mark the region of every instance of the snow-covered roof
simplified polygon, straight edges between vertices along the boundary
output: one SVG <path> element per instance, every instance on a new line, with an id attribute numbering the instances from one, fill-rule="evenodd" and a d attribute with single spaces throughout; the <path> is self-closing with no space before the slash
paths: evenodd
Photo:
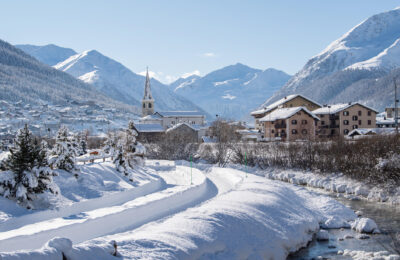
<path id="1" fill-rule="evenodd" d="M 151 114 L 153 115 L 148 115 L 144 117 L 143 117 L 139 120 L 145 120 L 143 121 L 148 120 L 161 120 L 161 119 L 160 115 L 156 114 Z"/>
<path id="2" fill-rule="evenodd" d="M 320 106 L 322 106 L 321 105 L 314 101 L 302 95 L 298 94 L 293 94 L 280 99 L 277 101 L 261 109 L 254 111 L 250 113 L 252 116 L 256 115 L 263 114 L 276 108 L 293 99 L 297 97 L 301 97 L 311 102 Z"/>
<path id="3" fill-rule="evenodd" d="M 377 117 L 376 120 L 376 124 L 395 124 L 395 119 L 393 118 L 388 118 L 384 119 L 386 118 Z"/>
<path id="4" fill-rule="evenodd" d="M 205 115 L 198 111 L 160 111 L 155 113 L 158 114 L 163 117 L 204 117 Z"/>
<path id="5" fill-rule="evenodd" d="M 360 129 L 355 129 L 350 132 L 349 132 L 348 136 L 361 135 L 365 135 L 380 134 L 384 134 L 382 135 L 389 134 L 395 134 L 396 131 L 395 128 L 358 128 Z"/>
<path id="6" fill-rule="evenodd" d="M 260 119 L 260 122 L 270 122 L 281 119 L 286 119 L 292 116 L 298 112 L 302 110 L 308 114 L 312 117 L 318 120 L 320 119 L 305 107 L 291 107 L 289 108 L 280 108 L 273 111 L 269 114 Z"/>
<path id="7" fill-rule="evenodd" d="M 346 109 L 355 105 L 359 105 L 378 113 L 376 110 L 365 105 L 361 104 L 357 102 L 353 103 L 349 103 L 335 104 L 322 107 L 313 111 L 314 114 L 334 114 L 341 111 Z"/>
<path id="8" fill-rule="evenodd" d="M 167 129 L 166 132 L 169 132 L 174 130 L 184 125 L 185 125 L 190 128 L 194 130 L 194 131 L 198 131 L 199 129 L 195 127 L 197 125 L 191 125 L 185 122 L 183 123 L 179 123 Z"/>
<path id="9" fill-rule="evenodd" d="M 164 132 L 164 129 L 161 124 L 135 124 L 135 126 L 139 133 L 142 132 Z"/>

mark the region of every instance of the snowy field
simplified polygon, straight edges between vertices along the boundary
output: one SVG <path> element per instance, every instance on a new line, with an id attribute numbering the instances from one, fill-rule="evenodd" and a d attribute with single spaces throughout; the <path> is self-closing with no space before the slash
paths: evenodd
<path id="1" fill-rule="evenodd" d="M 294 252 L 305 246 L 322 227 L 326 228 L 357 227 L 360 231 L 374 224 L 368 220 L 359 220 L 353 211 L 331 198 L 313 193 L 300 186 L 279 182 L 232 168 L 222 168 L 202 165 L 191 169 L 188 163 L 165 161 L 148 160 L 144 168 L 139 168 L 133 175 L 136 181 L 132 184 L 115 172 L 110 163 L 95 163 L 83 166 L 83 171 L 89 176 L 81 183 L 72 186 L 67 177 L 60 175 L 56 181 L 63 195 L 59 202 L 63 206 L 53 210 L 45 210 L 34 213 L 20 212 L 10 215 L 0 225 L 0 259 L 62 259 L 63 254 L 69 259 L 115 259 L 113 243 L 117 243 L 118 255 L 126 259 L 285 259 L 289 253 Z M 84 186 L 85 192 L 77 192 Z"/>

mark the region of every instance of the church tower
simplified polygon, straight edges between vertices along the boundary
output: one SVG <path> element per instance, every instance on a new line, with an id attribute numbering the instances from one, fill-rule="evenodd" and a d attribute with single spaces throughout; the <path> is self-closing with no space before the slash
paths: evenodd
<path id="1" fill-rule="evenodd" d="M 148 67 L 147 69 L 145 85 L 144 96 L 142 102 L 142 116 L 145 117 L 145 116 L 154 114 L 154 100 L 151 93 L 150 82 L 149 74 L 148 71 Z"/>

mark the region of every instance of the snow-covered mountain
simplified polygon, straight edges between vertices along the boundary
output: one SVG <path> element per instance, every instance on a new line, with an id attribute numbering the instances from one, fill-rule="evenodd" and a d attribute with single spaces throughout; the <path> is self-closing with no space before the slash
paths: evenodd
<path id="1" fill-rule="evenodd" d="M 55 65 L 54 68 L 66 72 L 83 81 L 94 86 L 99 91 L 114 99 L 131 105 L 140 106 L 143 97 L 145 77 L 134 73 L 120 63 L 106 56 L 95 50 L 90 50 L 74 55 L 63 61 Z M 186 98 L 180 96 L 169 90 L 167 86 L 154 79 L 151 79 L 152 94 L 155 100 L 155 110 L 195 110 L 204 111 Z"/>
<path id="2" fill-rule="evenodd" d="M 276 93 L 261 106 L 264 106 L 286 95 L 296 93 L 303 94 L 321 103 L 328 103 L 338 101 L 339 96 L 341 102 L 356 101 L 372 105 L 376 108 L 381 110 L 392 103 L 392 92 L 382 90 L 382 92 L 388 93 L 388 96 L 376 94 L 377 95 L 368 95 L 365 93 L 379 93 L 379 91 L 374 91 L 371 84 L 366 88 L 361 84 L 362 80 L 377 79 L 386 75 L 392 70 L 400 67 L 400 8 L 389 11 L 372 16 L 359 24 L 331 44 L 319 54 L 311 58 L 301 70 L 280 90 Z M 357 83 L 358 89 L 351 87 L 351 91 L 346 89 L 351 86 Z M 389 85 L 381 87 L 393 89 L 393 85 Z"/>
<path id="3" fill-rule="evenodd" d="M 47 103 L 64 105 L 73 101 L 84 102 L 91 101 L 106 107 L 111 107 L 138 112 L 137 108 L 123 104 L 112 99 L 97 91 L 94 87 L 74 78 L 70 75 L 40 62 L 36 59 L 19 49 L 4 41 L 0 40 L 0 100 L 10 101 L 15 102 L 20 100 L 26 103 L 36 104 Z"/>
<path id="4" fill-rule="evenodd" d="M 44 46 L 40 46 L 25 44 L 27 45 L 16 45 L 14 46 L 22 50 L 30 55 L 34 57 L 38 60 L 50 66 L 56 65 L 58 63 L 65 60 L 71 56 L 76 54 L 76 53 L 73 49 L 60 47 L 53 44 L 49 44 Z"/>
<path id="5" fill-rule="evenodd" d="M 251 68 L 242 64 L 238 63 L 212 72 L 202 77 L 194 75 L 184 79 L 179 79 L 168 86 L 176 93 L 179 94 L 194 102 L 211 114 L 215 116 L 217 114 L 222 117 L 236 119 L 245 119 L 249 112 L 253 109 L 260 103 L 269 97 L 289 80 L 290 76 L 282 71 L 272 69 L 262 70 Z"/>

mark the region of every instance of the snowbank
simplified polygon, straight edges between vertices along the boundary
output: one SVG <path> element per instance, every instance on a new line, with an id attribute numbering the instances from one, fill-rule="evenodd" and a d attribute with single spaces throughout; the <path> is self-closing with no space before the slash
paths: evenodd
<path id="1" fill-rule="evenodd" d="M 290 252 L 296 251 L 307 244 L 312 238 L 313 234 L 319 230 L 319 224 L 334 216 L 349 220 L 356 219 L 353 211 L 334 200 L 308 191 L 303 188 L 275 182 L 258 176 L 250 175 L 245 179 L 245 172 L 239 172 L 245 180 L 234 185 L 231 189 L 197 207 L 191 208 L 161 221 L 150 223 L 135 230 L 96 239 L 77 246 L 77 248 L 93 245 L 105 246 L 112 240 L 117 241 L 120 254 L 128 258 L 139 259 L 196 259 L 200 258 L 235 259 L 285 259 Z M 207 175 L 213 183 L 214 177 L 231 179 L 227 169 L 214 168 Z"/>
<path id="2" fill-rule="evenodd" d="M 373 259 L 386 260 L 400 260 L 400 256 L 399 255 L 391 254 L 387 251 L 373 252 L 358 251 L 352 250 L 343 250 L 345 251 L 340 251 L 337 253 L 344 256 L 348 256 L 355 260 Z"/>
<path id="3" fill-rule="evenodd" d="M 1 258 L 9 260 L 26 258 L 33 259 L 37 256 L 44 256 L 40 259 L 58 259 L 61 250 L 69 260 L 81 259 L 116 259 L 110 255 L 113 253 L 112 240 L 118 243 L 118 252 L 124 257 L 130 259 L 267 259 L 285 259 L 290 252 L 294 252 L 305 246 L 320 229 L 320 225 L 332 223 L 345 225 L 357 218 L 353 211 L 333 199 L 309 191 L 302 187 L 274 181 L 250 174 L 246 177 L 246 172 L 232 169 L 213 167 L 206 171 L 206 178 L 193 168 L 193 186 L 189 182 L 190 172 L 188 167 L 177 166 L 169 175 L 165 173 L 161 174 L 167 183 L 176 183 L 171 188 L 139 198 L 120 206 L 95 210 L 94 215 L 90 213 L 63 220 L 78 223 L 74 229 L 58 229 L 57 233 L 69 238 L 74 242 L 86 241 L 73 246 L 65 239 L 49 242 L 40 249 L 31 251 L 8 253 L 0 253 Z M 22 236 L 0 242 L 1 250 L 12 250 L 23 245 L 29 248 L 31 243 L 38 244 L 34 235 L 25 241 Z M 92 225 L 85 226 L 86 219 L 93 223 L 98 216 L 101 221 Z M 102 214 L 111 218 L 102 218 Z M 98 237 L 87 241 L 91 237 Z"/>
<path id="4" fill-rule="evenodd" d="M 278 180 L 300 185 L 307 185 L 311 187 L 320 188 L 324 189 L 328 191 L 343 194 L 352 199 L 357 199 L 361 198 L 373 201 L 384 202 L 388 202 L 394 204 L 400 204 L 400 186 L 396 190 L 389 194 L 386 189 L 377 187 L 368 187 L 363 183 L 346 177 L 341 174 L 322 175 L 308 171 L 284 170 L 277 169 L 263 170 L 253 168 L 251 171 L 260 174 L 265 175 L 268 179 Z"/>
<path id="5" fill-rule="evenodd" d="M 377 225 L 374 220 L 367 218 L 358 218 L 360 219 L 356 219 L 352 224 L 351 227 L 358 232 L 363 233 L 380 233 L 379 229 L 378 229 Z"/>

